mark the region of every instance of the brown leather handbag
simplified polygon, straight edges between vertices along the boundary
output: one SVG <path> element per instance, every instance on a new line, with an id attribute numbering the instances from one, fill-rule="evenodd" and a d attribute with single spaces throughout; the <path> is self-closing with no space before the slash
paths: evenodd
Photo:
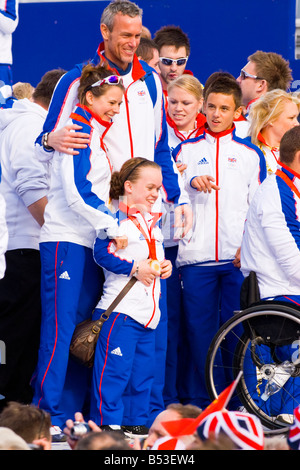
<path id="1" fill-rule="evenodd" d="M 75 361 L 88 367 L 92 367 L 94 362 L 94 357 L 96 345 L 102 327 L 105 321 L 107 321 L 110 315 L 114 310 L 118 304 L 133 286 L 137 280 L 137 278 L 133 276 L 120 292 L 116 298 L 108 308 L 101 316 L 98 320 L 87 319 L 76 326 L 71 340 L 70 349 L 70 355 Z"/>

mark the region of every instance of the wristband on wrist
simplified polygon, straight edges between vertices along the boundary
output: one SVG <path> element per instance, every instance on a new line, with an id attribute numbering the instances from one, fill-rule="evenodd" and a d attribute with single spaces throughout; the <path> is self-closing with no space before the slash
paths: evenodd
<path id="1" fill-rule="evenodd" d="M 49 146 L 48 143 L 48 137 L 50 133 L 50 132 L 46 133 L 42 136 L 42 144 L 45 150 L 49 150 L 53 151 L 54 149 L 54 148 Z"/>

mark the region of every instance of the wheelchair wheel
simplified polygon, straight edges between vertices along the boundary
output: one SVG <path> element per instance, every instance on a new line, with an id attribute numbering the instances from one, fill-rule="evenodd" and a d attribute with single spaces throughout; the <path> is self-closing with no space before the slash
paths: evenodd
<path id="1" fill-rule="evenodd" d="M 270 434 L 285 433 L 293 422 L 293 412 L 300 402 L 300 363 L 299 359 L 300 321 L 300 311 L 286 304 L 264 303 L 239 312 L 235 312 L 234 316 L 223 325 L 213 339 L 208 352 L 206 367 L 206 384 L 211 400 L 216 399 L 219 395 L 237 376 L 241 370 L 242 375 L 229 405 L 230 410 L 243 407 L 249 412 L 257 416 Z M 268 396 L 264 394 L 267 384 L 271 381 L 281 384 L 276 392 Z M 288 373 L 282 371 L 283 366 L 288 368 Z"/>

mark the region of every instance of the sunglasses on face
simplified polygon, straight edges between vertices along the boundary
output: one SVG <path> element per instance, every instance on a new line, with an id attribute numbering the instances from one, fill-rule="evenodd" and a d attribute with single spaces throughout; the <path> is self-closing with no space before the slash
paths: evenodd
<path id="1" fill-rule="evenodd" d="M 181 66 L 183 65 L 187 62 L 188 58 L 188 57 L 181 58 L 175 59 L 163 57 L 159 57 L 159 59 L 162 63 L 163 64 L 167 66 L 171 66 L 174 62 L 177 66 Z"/>
<path id="2" fill-rule="evenodd" d="M 99 80 L 93 84 L 87 87 L 85 91 L 87 91 L 95 87 L 100 87 L 104 84 L 113 85 L 121 84 L 122 86 L 123 82 L 122 77 L 116 75 L 112 75 L 107 77 L 106 77 L 103 79 Z"/>
<path id="3" fill-rule="evenodd" d="M 250 78 L 259 80 L 263 80 L 263 78 L 257 76 L 249 73 L 247 72 L 243 69 L 242 69 L 240 73 L 240 76 L 242 80 L 245 80 L 246 78 Z"/>

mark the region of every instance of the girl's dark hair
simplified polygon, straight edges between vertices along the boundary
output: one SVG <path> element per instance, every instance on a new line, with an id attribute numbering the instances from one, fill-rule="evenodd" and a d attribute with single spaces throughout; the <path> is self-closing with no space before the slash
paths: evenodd
<path id="1" fill-rule="evenodd" d="M 128 159 L 123 165 L 120 170 L 113 172 L 111 179 L 110 188 L 110 198 L 113 199 L 118 200 L 120 196 L 124 196 L 124 185 L 125 181 L 129 181 L 133 183 L 137 181 L 139 177 L 140 173 L 140 169 L 143 167 L 152 167 L 160 169 L 160 166 L 155 162 L 139 157 Z"/>
<path id="2" fill-rule="evenodd" d="M 109 70 L 107 66 L 102 64 L 95 65 L 91 64 L 87 64 L 82 70 L 78 92 L 78 97 L 80 104 L 87 105 L 86 96 L 87 88 L 89 87 L 98 81 L 112 75 L 113 74 L 111 70 Z M 106 84 L 102 84 L 104 85 L 100 86 L 89 88 L 93 95 L 97 97 L 102 95 L 106 93 L 108 87 L 113 85 Z M 119 83 L 113 86 L 119 87 L 124 92 L 124 87 L 122 83 Z"/>

